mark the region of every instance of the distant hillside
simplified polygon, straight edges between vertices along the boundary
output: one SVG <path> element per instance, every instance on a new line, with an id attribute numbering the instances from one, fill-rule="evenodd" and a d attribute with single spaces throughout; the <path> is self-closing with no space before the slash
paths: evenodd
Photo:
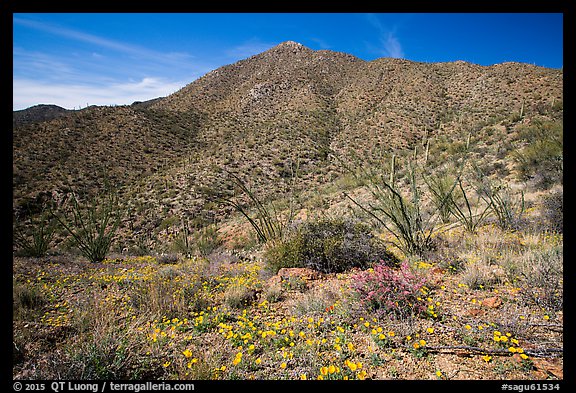
<path id="1" fill-rule="evenodd" d="M 22 110 L 14 111 L 13 114 L 13 123 L 14 127 L 26 124 L 26 123 L 39 122 L 51 120 L 63 115 L 70 111 L 66 109 L 55 105 L 43 104 L 39 104 Z"/>

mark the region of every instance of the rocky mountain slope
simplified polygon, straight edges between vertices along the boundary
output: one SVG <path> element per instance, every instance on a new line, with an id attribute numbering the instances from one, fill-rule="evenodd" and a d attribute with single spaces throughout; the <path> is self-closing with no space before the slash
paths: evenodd
<path id="1" fill-rule="evenodd" d="M 13 132 L 13 167 L 14 213 L 20 213 L 38 206 L 44 198 L 71 190 L 87 196 L 100 193 L 105 179 L 121 190 L 127 213 L 124 224 L 128 238 L 145 233 L 155 233 L 186 220 L 196 220 L 200 226 L 222 217 L 223 211 L 212 202 L 211 195 L 233 194 L 233 188 L 222 169 L 236 173 L 259 195 L 272 198 L 286 195 L 294 170 L 298 168 L 301 188 L 309 190 L 333 181 L 343 173 L 341 166 L 329 156 L 330 151 L 344 158 L 359 155 L 369 163 L 394 151 L 412 149 L 430 139 L 432 152 L 438 155 L 449 154 L 450 146 L 469 132 L 485 147 L 478 155 L 488 161 L 506 150 L 517 127 L 536 116 L 558 119 L 562 112 L 554 110 L 563 99 L 563 71 L 516 63 L 505 63 L 486 67 L 460 61 L 449 63 L 420 63 L 399 59 L 383 58 L 368 62 L 347 54 L 323 50 L 314 51 L 290 40 L 260 54 L 210 72 L 170 96 L 129 106 L 91 107 L 78 111 L 52 111 L 59 116 L 34 117 L 35 122 L 15 121 Z"/>

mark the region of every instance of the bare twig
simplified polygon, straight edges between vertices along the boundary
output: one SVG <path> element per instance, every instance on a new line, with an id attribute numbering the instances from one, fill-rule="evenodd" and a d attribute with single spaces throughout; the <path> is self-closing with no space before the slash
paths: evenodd
<path id="1" fill-rule="evenodd" d="M 513 355 L 510 351 L 506 349 L 487 349 L 478 347 L 468 346 L 428 346 L 425 348 L 429 351 L 433 351 L 437 352 L 444 351 L 463 350 L 478 354 L 505 355 Z M 541 348 L 539 349 L 525 349 L 524 352 L 526 355 L 534 357 L 549 357 L 557 353 L 563 354 L 563 348 Z"/>

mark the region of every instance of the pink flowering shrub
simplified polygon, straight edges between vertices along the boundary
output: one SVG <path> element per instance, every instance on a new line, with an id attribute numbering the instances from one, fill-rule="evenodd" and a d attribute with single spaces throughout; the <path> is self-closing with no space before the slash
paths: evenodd
<path id="1" fill-rule="evenodd" d="M 400 317 L 425 313 L 426 309 L 426 305 L 423 301 L 417 299 L 422 295 L 421 290 L 425 283 L 425 278 L 419 276 L 412 271 L 407 263 L 403 262 L 398 268 L 394 268 L 381 263 L 377 264 L 373 270 L 363 271 L 352 278 L 353 288 L 357 294 L 363 306 L 367 308 L 383 314 L 391 314 Z"/>

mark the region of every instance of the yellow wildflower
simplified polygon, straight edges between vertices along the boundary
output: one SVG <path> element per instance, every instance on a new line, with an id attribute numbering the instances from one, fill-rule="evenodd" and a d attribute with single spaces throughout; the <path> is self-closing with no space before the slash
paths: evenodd
<path id="1" fill-rule="evenodd" d="M 348 360 L 346 360 L 345 364 L 349 367 L 351 371 L 356 371 L 357 367 L 357 365 L 355 363 Z"/>

